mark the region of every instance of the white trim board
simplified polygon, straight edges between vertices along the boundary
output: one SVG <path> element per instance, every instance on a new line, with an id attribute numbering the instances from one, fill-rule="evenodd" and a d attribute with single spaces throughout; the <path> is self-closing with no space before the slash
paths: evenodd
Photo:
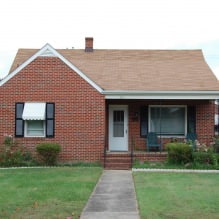
<path id="1" fill-rule="evenodd" d="M 142 168 L 132 168 L 132 171 L 135 172 L 171 172 L 175 173 L 173 172 L 182 173 L 219 173 L 219 170 L 210 170 L 188 169 L 162 169 L 144 168 L 140 169 Z"/>
<path id="2" fill-rule="evenodd" d="M 41 48 L 41 49 L 28 59 L 11 73 L 6 76 L 1 82 L 0 80 L 0 86 L 2 86 L 4 84 L 14 76 L 18 73 L 24 68 L 38 57 L 41 56 L 47 56 L 57 57 L 60 59 L 68 66 L 79 75 L 93 87 L 101 93 L 103 91 L 101 87 L 100 87 L 94 82 L 90 79 L 74 65 L 70 62 L 58 52 L 49 44 L 46 44 L 45 46 Z"/>
<path id="3" fill-rule="evenodd" d="M 219 98 L 219 90 L 217 91 L 121 91 L 108 91 L 106 90 L 101 93 L 105 94 L 105 99 L 169 99 L 169 100 L 174 99 L 189 100 L 187 99 L 206 100 L 214 100 Z"/>

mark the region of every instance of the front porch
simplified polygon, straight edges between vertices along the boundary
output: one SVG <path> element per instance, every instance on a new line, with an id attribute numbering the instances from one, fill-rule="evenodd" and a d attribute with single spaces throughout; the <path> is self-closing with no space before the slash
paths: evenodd
<path id="1" fill-rule="evenodd" d="M 188 133 L 197 133 L 197 139 L 202 143 L 209 145 L 214 135 L 214 122 L 215 112 L 214 101 L 208 100 L 132 100 L 106 100 L 106 149 L 111 152 L 118 151 L 130 152 L 133 146 L 133 151 L 147 151 L 147 135 L 151 132 L 156 132 L 160 141 L 162 140 L 161 151 L 165 151 L 165 144 L 170 142 L 173 138 L 183 142 Z"/>
<path id="2" fill-rule="evenodd" d="M 106 128 L 105 159 L 106 167 L 121 167 L 126 165 L 128 167 L 137 159 L 141 161 L 162 161 L 166 159 L 167 155 L 165 151 L 165 144 L 175 139 L 178 141 L 184 142 L 188 133 L 194 133 L 197 135 L 197 139 L 202 143 L 209 145 L 214 135 L 214 102 L 210 100 L 106 100 Z M 158 143 L 160 147 L 148 147 L 148 135 L 152 132 L 157 134 Z"/>

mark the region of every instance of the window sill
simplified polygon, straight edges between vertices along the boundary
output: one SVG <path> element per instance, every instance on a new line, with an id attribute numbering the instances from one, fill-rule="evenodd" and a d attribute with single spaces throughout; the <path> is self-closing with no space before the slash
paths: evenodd
<path id="1" fill-rule="evenodd" d="M 24 136 L 24 138 L 46 138 L 46 136 Z"/>
<path id="2" fill-rule="evenodd" d="M 160 135 L 162 136 L 158 135 L 159 139 L 160 137 L 163 138 L 182 138 L 182 139 L 187 137 L 185 136 L 176 136 L 164 135 Z"/>

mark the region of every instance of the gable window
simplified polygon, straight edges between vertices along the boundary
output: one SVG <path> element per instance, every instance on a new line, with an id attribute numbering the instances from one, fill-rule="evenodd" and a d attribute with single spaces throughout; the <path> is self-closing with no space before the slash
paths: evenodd
<path id="1" fill-rule="evenodd" d="M 186 120 L 187 122 L 186 113 L 186 107 L 184 106 L 150 106 L 149 109 L 149 131 L 151 132 L 155 132 L 162 135 L 167 136 L 185 136 L 187 127 Z"/>

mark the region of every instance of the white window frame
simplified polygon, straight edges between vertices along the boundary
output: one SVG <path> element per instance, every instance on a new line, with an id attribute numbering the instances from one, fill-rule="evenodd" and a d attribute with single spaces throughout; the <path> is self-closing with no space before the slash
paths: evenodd
<path id="1" fill-rule="evenodd" d="M 185 130 L 184 134 L 186 135 L 161 135 L 161 137 L 170 138 L 174 138 L 172 137 L 179 138 L 185 138 L 187 134 L 187 105 L 149 105 L 148 116 L 148 129 L 150 133 L 151 129 L 150 131 L 151 115 L 151 108 L 156 107 L 158 108 L 163 107 L 178 107 L 185 108 Z"/>
<path id="2" fill-rule="evenodd" d="M 24 137 L 32 138 L 31 137 L 37 138 L 38 137 L 38 138 L 47 137 L 45 135 L 46 131 L 45 120 L 39 120 L 41 121 L 43 121 L 44 134 L 40 136 L 35 136 L 29 135 L 27 133 L 27 122 L 30 121 L 38 121 L 38 120 L 25 120 L 24 129 Z"/>

